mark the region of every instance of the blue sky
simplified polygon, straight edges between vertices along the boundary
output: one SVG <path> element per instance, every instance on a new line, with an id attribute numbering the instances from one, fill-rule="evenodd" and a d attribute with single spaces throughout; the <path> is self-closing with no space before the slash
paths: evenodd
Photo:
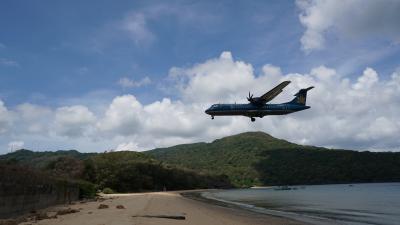
<path id="1" fill-rule="evenodd" d="M 262 65 L 265 61 L 289 67 L 302 64 L 293 60 L 287 60 L 293 53 L 302 58 L 303 54 L 299 50 L 300 45 L 299 40 L 302 30 L 297 18 L 295 5 L 291 2 L 282 5 L 257 3 L 249 5 L 245 2 L 237 4 L 222 2 L 216 4 L 212 1 L 203 3 L 189 2 L 164 4 L 163 2 L 145 1 L 136 4 L 132 1 L 118 2 L 105 1 L 93 3 L 44 1 L 39 4 L 33 2 L 7 1 L 1 8 L 1 42 L 5 47 L 1 49 L 1 56 L 16 62 L 19 66 L 1 66 L 1 86 L 2 98 L 12 105 L 43 95 L 47 99 L 32 99 L 41 103 L 49 104 L 48 98 L 66 98 L 79 96 L 101 89 L 111 90 L 119 93 L 123 91 L 115 84 L 122 75 L 139 79 L 147 75 L 154 81 L 162 80 L 166 75 L 170 67 L 189 65 L 218 55 L 225 50 L 230 50 L 244 60 L 249 61 L 256 65 Z M 148 28 L 154 37 L 150 40 L 136 40 L 129 33 L 117 28 L 116 24 L 120 23 L 131 13 L 137 11 L 150 11 L 156 7 L 174 7 L 178 10 L 193 10 L 193 18 L 186 21 L 182 12 L 163 12 L 148 20 Z M 141 94 L 144 101 L 157 99 L 164 94 L 156 92 L 154 87 L 147 87 L 152 90 L 150 95 Z M 293 28 L 283 32 L 281 26 Z M 143 90 L 133 90 L 140 94 Z M 281 37 L 288 41 L 281 42 Z"/>
<path id="2" fill-rule="evenodd" d="M 85 140 L 63 135 L 52 128 L 56 121 L 43 121 L 46 131 L 42 134 L 21 134 L 20 129 L 24 129 L 21 119 L 20 105 L 30 104 L 38 108 L 48 110 L 53 118 L 62 107 L 84 106 L 94 118 L 90 129 L 98 129 L 113 101 L 122 96 L 131 95 L 144 107 L 166 98 L 174 103 L 192 104 L 185 95 L 198 74 L 189 72 L 210 61 L 221 59 L 220 54 L 227 51 L 233 56 L 233 62 L 243 62 L 251 65 L 254 78 L 263 76 L 263 66 L 272 65 L 279 68 L 283 74 L 310 74 L 313 69 L 322 66 L 332 69 L 342 78 L 354 83 L 369 67 L 379 74 L 379 82 L 389 82 L 399 68 L 400 44 L 399 17 L 395 14 L 400 5 L 395 1 L 387 0 L 381 2 L 368 1 L 364 4 L 357 0 L 352 0 L 340 6 L 333 1 L 317 1 L 117 1 L 2 1 L 0 9 L 0 99 L 10 118 L 4 119 L 5 128 L 0 143 L 5 149 L 10 142 L 23 143 L 26 148 L 40 148 L 46 146 L 50 148 L 101 148 L 104 144 L 90 135 Z M 177 141 L 168 141 L 163 144 L 136 143 L 134 139 L 140 139 L 140 131 L 134 130 L 127 135 L 115 135 L 105 149 L 112 148 L 120 143 L 129 143 L 138 149 L 202 140 L 209 141 L 222 135 L 257 129 L 274 133 L 264 127 L 238 128 L 232 127 L 232 131 L 213 134 L 205 131 L 200 135 L 167 135 L 161 137 Z M 338 145 L 335 141 L 304 143 L 349 148 L 375 148 L 370 144 L 342 140 Z M 176 81 L 170 77 L 172 68 L 180 68 L 187 77 L 184 87 L 176 88 Z M 299 143 L 303 138 L 276 132 L 275 134 Z M 373 119 L 385 118 L 391 121 L 395 117 L 376 115 Z M 228 98 L 212 96 L 208 102 Z M 385 148 L 396 148 L 398 141 Z M 49 137 L 54 138 L 54 142 L 42 141 Z M 242 90 L 233 90 L 246 93 L 252 86 Z M 265 89 L 274 85 L 268 82 Z M 236 123 L 231 118 L 227 123 Z"/>

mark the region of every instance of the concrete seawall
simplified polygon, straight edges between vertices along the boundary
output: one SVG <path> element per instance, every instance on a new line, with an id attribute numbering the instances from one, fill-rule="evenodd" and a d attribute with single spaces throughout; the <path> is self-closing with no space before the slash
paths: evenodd
<path id="1" fill-rule="evenodd" d="M 77 184 L 52 178 L 44 174 L 24 168 L 18 167 L 0 166 L 0 218 L 7 218 L 20 215 L 32 211 L 47 207 L 53 205 L 67 203 L 79 199 L 79 188 Z"/>

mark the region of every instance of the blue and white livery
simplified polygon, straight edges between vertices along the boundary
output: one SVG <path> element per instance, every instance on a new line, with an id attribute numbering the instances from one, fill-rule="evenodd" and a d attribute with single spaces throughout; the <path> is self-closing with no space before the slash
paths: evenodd
<path id="1" fill-rule="evenodd" d="M 299 92 L 295 94 L 295 98 L 289 102 L 278 104 L 266 104 L 270 101 L 283 91 L 283 88 L 287 86 L 291 81 L 285 81 L 280 84 L 263 95 L 259 97 L 254 97 L 249 93 L 247 100 L 251 103 L 245 104 L 214 104 L 204 112 L 210 115 L 213 120 L 215 116 L 245 116 L 251 118 L 251 121 L 254 122 L 256 117 L 261 118 L 268 115 L 283 115 L 303 110 L 310 108 L 310 106 L 306 106 L 307 91 L 311 90 L 314 87 L 311 87 L 299 90 Z"/>

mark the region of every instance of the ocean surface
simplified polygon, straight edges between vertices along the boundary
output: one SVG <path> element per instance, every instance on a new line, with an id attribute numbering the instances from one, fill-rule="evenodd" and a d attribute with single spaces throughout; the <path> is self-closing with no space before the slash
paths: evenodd
<path id="1" fill-rule="evenodd" d="M 291 218 L 309 223 L 325 225 L 338 224 L 358 225 L 363 224 L 400 225 L 400 183 L 375 183 L 371 184 L 351 184 L 329 185 L 295 186 L 291 186 L 292 190 L 278 190 L 274 187 L 264 188 L 238 189 L 201 193 L 204 197 L 232 204 L 258 212 Z"/>

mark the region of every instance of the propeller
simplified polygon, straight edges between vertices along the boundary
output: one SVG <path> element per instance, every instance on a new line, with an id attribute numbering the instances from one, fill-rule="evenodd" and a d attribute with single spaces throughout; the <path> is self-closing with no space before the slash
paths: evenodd
<path id="1" fill-rule="evenodd" d="M 248 101 L 251 102 L 253 101 L 253 93 L 252 95 L 249 91 L 249 96 L 247 98 Z"/>

